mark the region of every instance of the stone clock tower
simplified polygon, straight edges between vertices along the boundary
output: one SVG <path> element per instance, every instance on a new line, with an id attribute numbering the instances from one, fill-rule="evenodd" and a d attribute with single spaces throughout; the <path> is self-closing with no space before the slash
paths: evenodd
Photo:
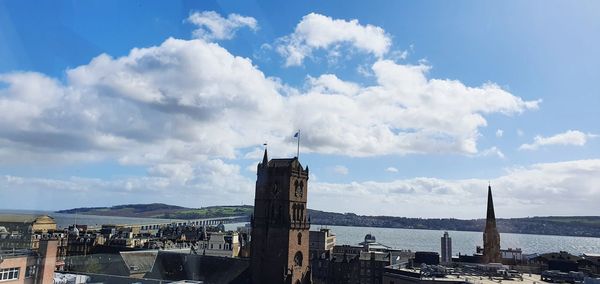
<path id="1" fill-rule="evenodd" d="M 297 158 L 268 160 L 267 151 L 265 150 L 263 161 L 257 165 L 257 175 L 254 212 L 252 219 L 251 258 L 252 283 L 285 283 L 296 284 L 311 283 L 312 279 L 309 264 L 309 234 L 310 224 L 307 211 L 308 166 L 304 170 Z"/>

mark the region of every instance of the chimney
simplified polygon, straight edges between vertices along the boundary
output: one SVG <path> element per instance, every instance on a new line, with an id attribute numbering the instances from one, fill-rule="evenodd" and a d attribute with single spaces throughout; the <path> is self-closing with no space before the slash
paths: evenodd
<path id="1" fill-rule="evenodd" d="M 37 276 L 41 284 L 52 284 L 53 282 L 57 254 L 58 240 L 54 239 L 44 239 L 40 241 L 39 250 L 39 254 L 41 266 L 39 270 L 39 274 Z"/>

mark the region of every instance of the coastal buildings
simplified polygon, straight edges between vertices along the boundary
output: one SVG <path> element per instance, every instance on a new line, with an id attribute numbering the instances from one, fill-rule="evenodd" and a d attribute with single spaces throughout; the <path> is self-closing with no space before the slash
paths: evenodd
<path id="1" fill-rule="evenodd" d="M 251 238 L 251 271 L 253 283 L 312 283 L 309 265 L 309 235 L 310 221 L 307 215 L 307 193 L 309 173 L 308 167 L 303 168 L 297 157 L 289 159 L 268 159 L 267 149 L 265 150 L 262 162 L 257 165 L 257 175 L 254 213 L 251 221 L 252 225 Z"/>
<path id="2" fill-rule="evenodd" d="M 441 259 L 442 263 L 450 263 L 452 260 L 452 240 L 449 236 L 448 232 L 444 232 L 444 234 L 441 238 Z"/>
<path id="3" fill-rule="evenodd" d="M 500 242 L 500 236 L 497 230 L 492 194 L 491 185 L 489 185 L 488 190 L 487 209 L 486 224 L 483 236 L 483 263 L 501 263 Z"/>

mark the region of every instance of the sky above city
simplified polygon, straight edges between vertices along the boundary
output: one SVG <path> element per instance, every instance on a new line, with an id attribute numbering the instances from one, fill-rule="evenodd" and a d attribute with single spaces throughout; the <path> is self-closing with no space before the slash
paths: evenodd
<path id="1" fill-rule="evenodd" d="M 421 217 L 484 218 L 488 183 L 492 185 L 497 218 L 557 215 L 598 215 L 600 188 L 600 3 L 595 1 L 333 1 L 19 1 L 0 1 L 0 208 L 52 210 L 82 207 L 157 202 L 190 207 L 253 204 L 256 167 L 267 143 L 270 159 L 296 156 L 296 132 L 300 130 L 300 162 L 310 168 L 308 208 L 361 214 Z"/>

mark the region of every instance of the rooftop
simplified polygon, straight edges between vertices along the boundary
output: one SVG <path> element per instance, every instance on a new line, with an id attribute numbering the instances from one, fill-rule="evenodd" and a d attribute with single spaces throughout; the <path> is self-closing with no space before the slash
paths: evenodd
<path id="1" fill-rule="evenodd" d="M 132 251 L 124 252 L 126 251 L 119 252 L 123 260 L 132 273 L 145 273 L 151 271 L 155 260 L 157 256 L 158 252 L 157 250 L 148 250 L 144 251 Z"/>
<path id="2" fill-rule="evenodd" d="M 279 159 L 272 159 L 268 162 L 268 166 L 271 167 L 289 167 L 293 162 L 297 158 L 283 158 Z"/>
<path id="3" fill-rule="evenodd" d="M 13 258 L 28 256 L 31 256 L 35 254 L 35 253 L 30 250 L 24 249 L 20 249 L 16 250 L 0 250 L 0 259 Z"/>
<path id="4" fill-rule="evenodd" d="M 541 281 L 541 275 L 537 274 L 527 274 L 529 273 L 518 274 L 523 278 L 517 277 L 512 278 L 508 277 L 492 277 L 481 275 L 475 273 L 459 272 L 452 272 L 444 277 L 422 277 L 419 279 L 428 280 L 432 280 L 444 282 L 455 282 L 479 284 L 496 284 L 500 283 L 507 284 L 505 283 L 514 284 L 539 284 Z M 387 267 L 386 273 L 395 271 L 404 272 L 408 274 L 414 274 L 418 276 L 420 274 L 421 270 L 417 268 L 413 269 L 403 268 L 393 268 Z"/>

